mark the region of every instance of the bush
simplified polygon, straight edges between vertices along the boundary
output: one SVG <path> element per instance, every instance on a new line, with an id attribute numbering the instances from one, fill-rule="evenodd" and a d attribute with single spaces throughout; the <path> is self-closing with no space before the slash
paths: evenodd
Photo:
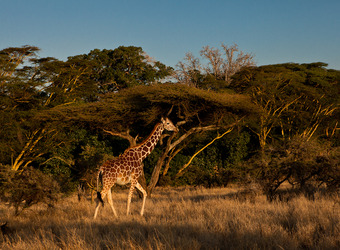
<path id="1" fill-rule="evenodd" d="M 340 185 L 339 149 L 316 140 L 308 140 L 301 136 L 296 136 L 282 145 L 274 146 L 264 152 L 261 158 L 253 159 L 252 164 L 257 175 L 256 177 L 268 199 L 272 200 L 276 195 L 277 190 L 283 182 L 288 181 L 293 187 L 297 187 L 307 198 L 314 199 L 314 193 L 319 186 L 324 186 L 330 190 L 336 191 Z"/>
<path id="2" fill-rule="evenodd" d="M 0 188 L 0 198 L 9 202 L 11 206 L 15 207 L 15 215 L 19 215 L 23 210 L 32 206 L 33 205 L 40 203 L 46 204 L 49 207 L 53 207 L 54 203 L 58 200 L 60 188 L 56 181 L 49 176 L 31 167 L 27 168 L 22 171 L 12 172 L 9 166 L 2 166 Z"/>

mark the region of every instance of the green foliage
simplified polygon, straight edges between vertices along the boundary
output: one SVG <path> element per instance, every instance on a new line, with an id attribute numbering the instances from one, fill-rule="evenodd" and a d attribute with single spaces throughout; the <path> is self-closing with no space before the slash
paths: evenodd
<path id="1" fill-rule="evenodd" d="M 93 103 L 89 103 L 78 105 L 57 107 L 41 114 L 38 118 L 45 121 L 58 123 L 62 120 L 64 124 L 76 124 L 90 127 L 93 129 L 105 129 L 120 134 L 128 132 L 132 135 L 137 135 L 144 139 L 149 134 L 156 122 L 163 116 L 173 107 L 171 118 L 175 123 L 182 120 L 183 126 L 182 134 L 195 127 L 199 128 L 203 126 L 223 127 L 235 122 L 238 117 L 247 115 L 258 112 L 258 109 L 250 102 L 250 98 L 243 95 L 220 93 L 212 91 L 203 90 L 188 86 L 179 84 L 155 84 L 148 86 L 137 86 L 107 95 L 100 101 Z M 146 162 L 146 177 L 148 178 L 157 162 L 156 158 L 151 155 L 150 163 Z"/>
<path id="2" fill-rule="evenodd" d="M 96 169 L 104 160 L 121 153 L 130 145 L 126 140 L 115 137 L 103 131 L 127 136 L 125 138 L 138 138 L 137 143 L 148 136 L 156 122 L 171 109 L 170 119 L 181 128 L 173 141 L 188 134 L 179 153 L 172 159 L 170 154 L 179 148 L 174 148 L 164 159 L 171 158 L 170 168 L 164 170 L 163 183 L 215 186 L 244 178 L 249 173 L 259 173 L 268 190 L 275 191 L 284 178 L 296 185 L 305 186 L 320 183 L 336 189 L 339 185 L 336 150 L 339 145 L 338 119 L 339 115 L 339 91 L 340 71 L 327 69 L 324 63 L 297 64 L 292 63 L 233 69 L 229 67 L 219 51 L 208 46 L 201 51 L 201 55 L 209 60 L 207 67 L 199 67 L 195 58 L 187 56 L 191 64 L 182 64 L 182 73 L 177 75 L 187 84 L 161 84 L 174 70 L 151 58 L 139 47 L 121 47 L 111 50 L 93 50 L 86 54 L 69 57 L 66 62 L 51 58 L 37 58 L 39 48 L 32 46 L 0 50 L 0 163 L 15 172 L 3 179 L 15 189 L 12 176 L 20 180 L 23 188 L 13 200 L 27 199 L 27 206 L 35 203 L 28 198 L 44 202 L 40 195 L 30 194 L 24 187 L 37 186 L 26 179 L 38 180 L 46 175 L 53 177 L 61 187 L 61 192 L 71 192 L 79 182 L 94 183 Z M 200 153 L 180 179 L 172 179 L 193 154 L 217 136 L 210 130 L 199 130 L 205 127 L 222 130 L 238 121 L 238 128 Z M 145 161 L 145 177 L 151 180 L 153 170 L 166 147 L 167 137 Z M 239 53 L 244 56 L 241 66 L 253 65 L 251 55 Z M 237 51 L 237 46 L 222 46 L 225 51 Z M 242 164 L 254 155 L 252 164 Z M 218 59 L 219 64 L 213 65 L 213 57 Z M 318 136 L 322 144 L 314 142 Z M 190 134 L 193 128 L 200 132 Z M 33 169 L 40 169 L 44 175 L 38 172 Z M 47 190 L 42 185 L 38 190 Z M 332 157 L 324 152 L 332 152 Z M 45 181 L 53 186 L 52 181 Z M 21 209 L 18 204 L 17 211 Z"/>
<path id="3" fill-rule="evenodd" d="M 244 95 L 220 93 L 198 89 L 194 87 L 178 84 L 155 84 L 150 86 L 138 86 L 107 95 L 101 101 L 93 103 L 79 105 L 58 107 L 41 114 L 39 120 L 56 121 L 61 121 L 71 123 L 84 124 L 96 128 L 103 128 L 120 132 L 124 131 L 128 128 L 135 129 L 141 126 L 151 126 L 169 111 L 172 105 L 175 107 L 173 112 L 174 120 L 186 119 L 188 128 L 194 125 L 205 125 L 218 124 L 221 126 L 228 124 L 238 116 L 243 116 L 256 113 L 259 111 L 257 107 L 251 103 L 250 98 Z"/>
<path id="4" fill-rule="evenodd" d="M 36 88 L 41 87 L 41 83 L 33 80 L 35 72 L 33 68 L 28 66 L 23 66 L 23 65 L 36 57 L 36 53 L 39 49 L 37 47 L 29 46 L 24 46 L 20 48 L 8 48 L 0 51 L 0 112 L 16 109 L 14 110 L 23 111 L 28 110 L 37 105 L 39 101 L 39 92 Z"/>
<path id="5" fill-rule="evenodd" d="M 124 141 L 117 139 L 113 139 L 108 136 L 104 136 L 101 134 L 94 134 L 92 131 L 74 126 L 74 127 L 61 130 L 64 134 L 62 139 L 63 143 L 41 159 L 39 163 L 40 169 L 45 173 L 52 175 L 59 183 L 64 193 L 75 191 L 80 181 L 81 182 L 94 185 L 96 176 L 95 173 L 99 165 L 105 160 L 112 157 L 112 154 L 119 154 L 129 145 Z M 116 147 L 112 149 L 112 145 L 116 145 Z M 119 144 L 123 145 L 119 148 Z"/>
<path id="6" fill-rule="evenodd" d="M 106 141 L 102 138 L 97 135 L 92 134 L 88 131 L 84 130 L 78 130 L 72 135 L 75 139 L 72 144 L 74 148 L 71 153 L 75 162 L 73 168 L 73 174 L 76 174 L 76 178 L 89 183 L 95 183 L 96 174 L 94 174 L 97 170 L 99 165 L 103 163 L 103 161 L 111 156 L 117 151 L 112 149 L 110 145 L 106 145 L 111 142 Z M 89 179 L 88 173 L 93 173 L 94 175 Z"/>
<path id="7" fill-rule="evenodd" d="M 200 153 L 193 161 L 191 165 L 183 176 L 183 182 L 188 182 L 185 184 L 199 185 L 203 185 L 207 187 L 218 186 L 226 186 L 229 182 L 241 180 L 244 175 L 243 171 L 238 164 L 248 159 L 250 154 L 250 137 L 249 133 L 245 131 L 238 132 L 233 132 L 213 144 Z M 202 147 L 214 137 L 214 133 L 209 133 L 209 136 L 203 137 L 199 137 L 195 143 L 189 145 L 182 153 L 180 157 L 184 158 L 187 162 L 190 155 Z M 182 162 L 179 167 L 183 166 L 186 162 Z"/>
<path id="8" fill-rule="evenodd" d="M 44 86 L 44 82 L 38 79 L 39 72 L 35 53 L 40 49 L 32 46 L 25 46 L 20 48 L 8 48 L 0 51 L 0 124 L 1 128 L 0 133 L 0 163 L 11 165 L 13 170 L 21 169 L 37 159 L 44 152 L 48 151 L 51 145 L 51 140 L 54 136 L 52 131 L 33 121 L 33 117 L 43 109 L 45 97 L 43 93 Z"/>
<path id="9" fill-rule="evenodd" d="M 66 179 L 75 174 L 72 170 L 74 163 L 83 166 L 87 164 L 96 166 L 103 152 L 94 153 L 94 148 L 99 149 L 100 145 L 92 146 L 90 141 L 81 151 L 85 155 L 72 155 L 80 152 L 73 152 L 70 143 L 72 137 L 68 138 L 63 130 L 66 126 L 62 121 L 57 124 L 46 123 L 36 119 L 36 115 L 53 107 L 71 104 L 86 103 L 98 100 L 100 93 L 110 92 L 130 86 L 153 83 L 161 80 L 170 74 L 171 68 L 167 67 L 161 63 L 150 59 L 139 47 L 120 47 L 114 50 L 95 50 L 86 55 L 82 55 L 71 57 L 65 62 L 50 58 L 38 58 L 35 53 L 40 49 L 32 46 L 26 46 L 19 48 L 8 48 L 0 51 L 0 122 L 1 127 L 0 134 L 0 163 L 11 165 L 13 170 L 20 170 L 25 168 L 29 165 L 33 165 L 55 175 L 60 175 L 59 179 Z M 111 88 L 110 83 L 117 84 L 118 88 Z"/>
<path id="10" fill-rule="evenodd" d="M 234 75 L 230 88 L 238 92 L 250 95 L 255 103 L 263 108 L 263 113 L 250 124 L 250 128 L 258 135 L 262 150 L 270 137 L 273 140 L 283 139 L 284 140 L 292 138 L 296 135 L 304 135 L 310 138 L 314 135 L 324 136 L 327 131 L 334 129 L 337 125 L 336 118 L 339 114 L 339 71 L 325 69 L 326 64 L 322 63 L 301 64 L 290 63 L 286 64 L 271 65 L 247 68 Z"/>
<path id="11" fill-rule="evenodd" d="M 324 184 L 331 188 L 335 189 L 339 187 L 338 164 L 338 156 L 330 156 L 328 152 L 336 151 L 336 142 L 339 135 L 337 131 L 339 112 L 339 71 L 325 69 L 326 64 L 322 63 L 300 64 L 288 63 L 290 64 L 271 65 L 246 69 L 236 74 L 230 87 L 239 92 L 251 95 L 255 103 L 263 107 L 264 111 L 257 121 L 250 126 L 260 140 L 261 150 L 259 155 L 255 156 L 256 160 L 250 163 L 253 167 L 262 186 L 270 201 L 275 197 L 276 191 L 284 181 L 288 181 L 302 189 L 309 189 L 317 184 Z M 321 144 L 315 140 L 317 136 L 324 139 Z"/>
<path id="12" fill-rule="evenodd" d="M 140 47 L 129 46 L 129 47 L 121 46 L 113 50 L 102 50 L 96 49 L 87 54 L 70 57 L 68 61 L 72 63 L 73 62 L 82 63 L 86 65 L 90 65 L 92 71 L 91 74 L 90 79 L 96 83 L 99 92 L 102 93 L 114 92 L 122 89 L 139 85 L 144 85 L 156 82 L 170 75 L 172 68 L 166 66 L 158 61 L 151 60 Z"/>

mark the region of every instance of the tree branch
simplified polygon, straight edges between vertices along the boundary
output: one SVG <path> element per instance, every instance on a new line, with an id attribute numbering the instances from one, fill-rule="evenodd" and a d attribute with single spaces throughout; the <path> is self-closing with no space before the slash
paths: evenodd
<path id="1" fill-rule="evenodd" d="M 133 137 L 129 134 L 130 130 L 128 130 L 125 132 L 116 132 L 110 131 L 103 129 L 103 131 L 111 135 L 120 137 L 121 138 L 128 140 L 130 144 L 130 147 L 136 146 L 137 144 L 136 139 L 137 141 L 137 135 L 135 138 Z"/>
<path id="2" fill-rule="evenodd" d="M 208 125 L 210 126 L 200 127 L 196 127 L 192 128 L 189 130 L 178 139 L 174 142 L 170 144 L 169 150 L 173 149 L 175 147 L 188 137 L 193 134 L 196 133 L 206 131 L 217 130 L 219 127 L 215 125 Z"/>

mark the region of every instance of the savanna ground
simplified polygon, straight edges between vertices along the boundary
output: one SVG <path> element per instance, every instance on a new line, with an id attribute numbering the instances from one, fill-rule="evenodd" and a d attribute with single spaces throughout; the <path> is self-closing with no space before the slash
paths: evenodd
<path id="1" fill-rule="evenodd" d="M 0 203 L 0 222 L 8 221 L 5 236 L 0 236 L 0 249 L 7 249 L 340 249 L 340 208 L 339 197 L 330 197 L 317 193 L 314 200 L 310 200 L 300 195 L 295 196 L 285 201 L 268 202 L 264 195 L 252 192 L 245 192 L 239 188 L 210 188 L 157 188 L 152 197 L 147 199 L 145 216 L 141 217 L 139 213 L 142 201 L 135 195 L 132 200 L 131 214 L 126 217 L 127 190 L 116 188 L 113 194 L 114 202 L 119 218 L 114 217 L 108 203 L 99 212 L 97 220 L 92 220 L 95 204 L 91 202 L 90 197 L 79 202 L 76 195 L 62 199 L 52 209 L 37 205 L 23 211 L 19 216 L 15 217 L 13 209 L 9 209 L 6 204 Z"/>

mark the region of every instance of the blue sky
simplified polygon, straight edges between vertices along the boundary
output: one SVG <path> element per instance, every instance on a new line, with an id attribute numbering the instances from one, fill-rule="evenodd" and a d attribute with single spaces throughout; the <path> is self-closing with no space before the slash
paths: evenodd
<path id="1" fill-rule="evenodd" d="M 238 44 L 240 49 L 254 55 L 257 65 L 263 65 L 289 62 L 306 63 L 319 61 L 328 63 L 330 68 L 340 70 L 340 0 L 239 0 L 232 1 L 212 0 L 205 1 L 197 0 L 132 0 L 92 0 L 0 0 L 0 50 L 9 47 L 22 46 L 27 44 L 36 46 L 40 48 L 39 57 L 52 56 L 64 61 L 69 56 L 87 53 L 96 48 L 101 49 L 113 49 L 119 46 L 141 46 L 146 53 L 165 64 L 173 67 L 184 58 L 186 52 L 193 52 L 197 57 L 202 47 L 206 45 L 219 47 L 222 42 L 229 45 Z"/>

